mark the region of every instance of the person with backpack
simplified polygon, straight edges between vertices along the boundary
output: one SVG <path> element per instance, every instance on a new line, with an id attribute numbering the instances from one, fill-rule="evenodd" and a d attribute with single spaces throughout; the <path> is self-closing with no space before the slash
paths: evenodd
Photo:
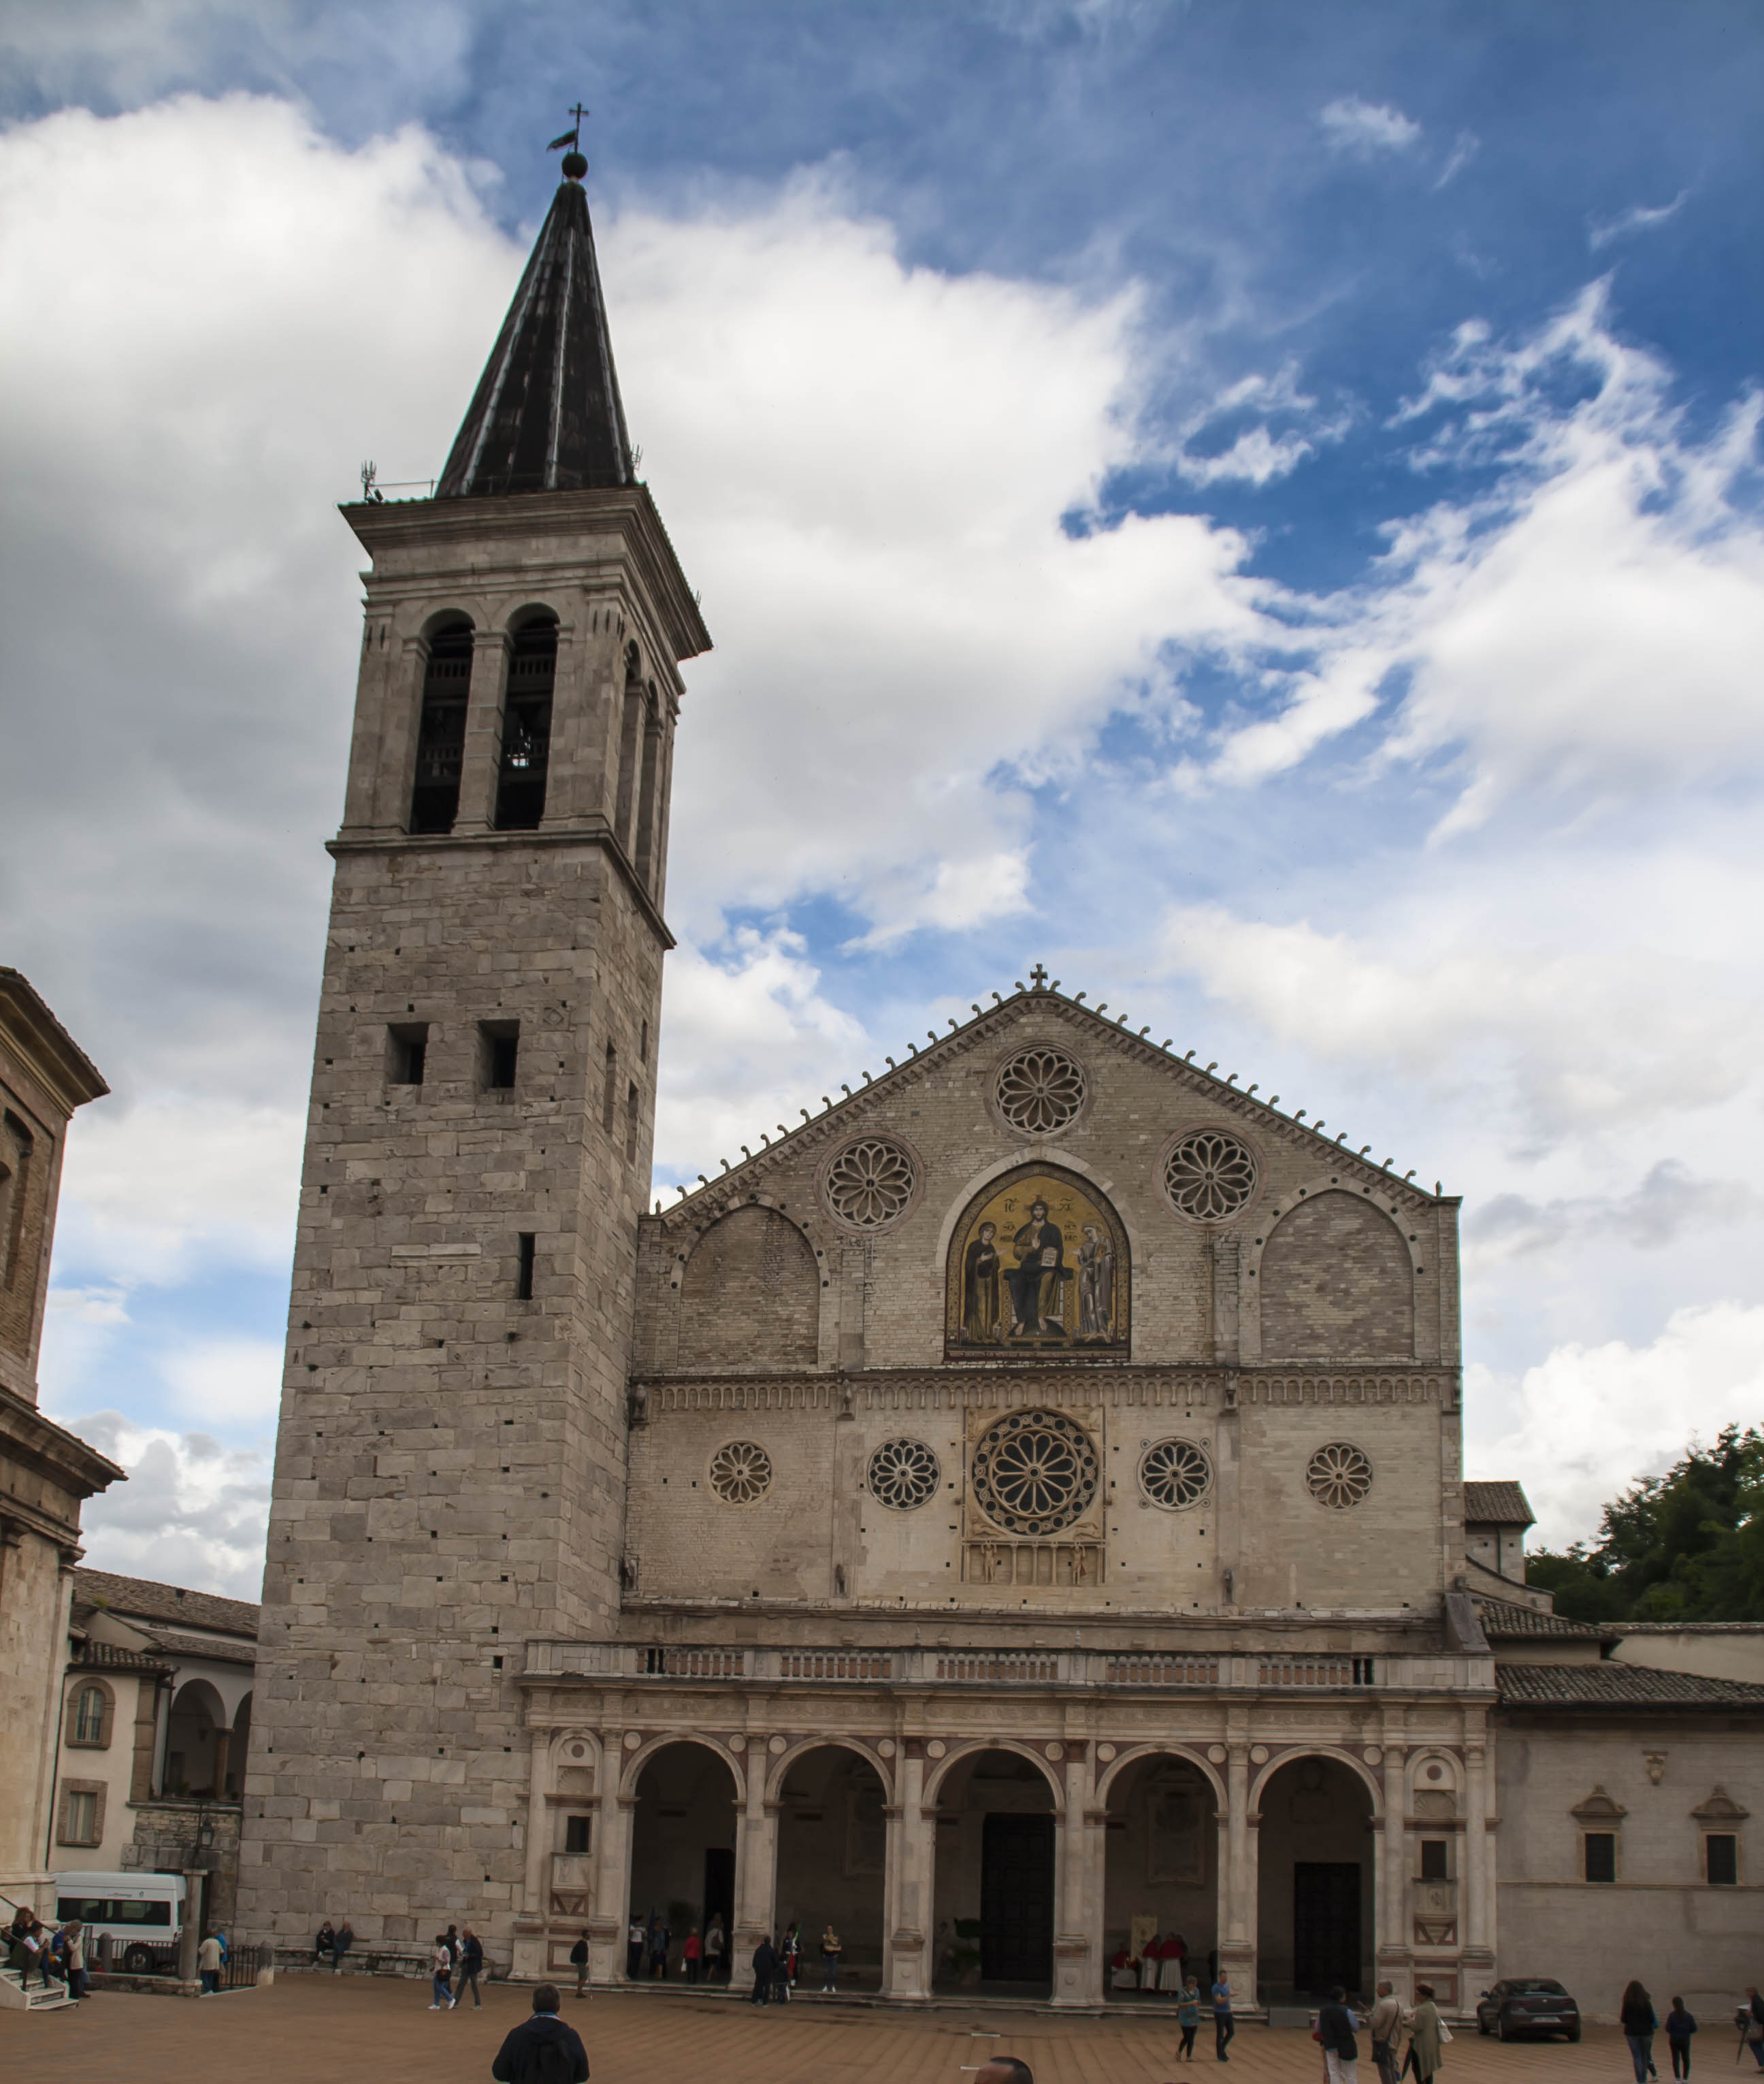
<path id="1" fill-rule="evenodd" d="M 576 1997 L 580 2001 L 585 1997 L 590 1959 L 590 1952 L 587 1934 L 585 1929 L 572 1947 L 569 1959 L 577 1976 Z"/>
<path id="2" fill-rule="evenodd" d="M 1338 1984 L 1330 1989 L 1327 2001 L 1319 2009 L 1315 2037 L 1322 2044 L 1328 2084 L 1358 2084 L 1357 2070 L 1358 2049 L 1355 2032 L 1356 2019 L 1347 2004 L 1345 1989 Z"/>
<path id="3" fill-rule="evenodd" d="M 1632 2056 L 1636 2084 L 1647 2084 L 1652 2065 L 1652 2042 L 1659 2023 L 1649 1995 L 1639 1981 L 1632 1980 L 1624 1989 L 1620 2006 L 1620 2023 Z"/>
<path id="4" fill-rule="evenodd" d="M 491 2076 L 497 2084 L 586 2084 L 590 2074 L 587 2055 L 579 2035 L 558 2017 L 561 1997 L 556 1986 L 543 1983 L 533 1990 L 531 2018 L 507 2034 L 491 2067 Z"/>
<path id="5" fill-rule="evenodd" d="M 1686 2008 L 1682 1996 L 1673 1996 L 1664 2026 L 1670 2052 L 1673 2077 L 1676 2080 L 1688 2080 L 1690 2074 L 1690 2038 L 1697 2030 L 1697 2022 Z"/>

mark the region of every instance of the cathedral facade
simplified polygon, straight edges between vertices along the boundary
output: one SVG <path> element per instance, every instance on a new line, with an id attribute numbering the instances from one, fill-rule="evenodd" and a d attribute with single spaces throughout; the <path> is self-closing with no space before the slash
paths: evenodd
<path id="1" fill-rule="evenodd" d="M 796 1123 L 759 1125 L 742 1162 L 667 1209 L 648 1209 L 672 748 L 687 662 L 710 641 L 627 442 L 586 202 L 573 159 L 434 498 L 344 510 L 370 557 L 360 684 L 318 1031 L 246 1794 L 240 1926 L 296 1944 L 346 1912 L 365 1946 L 396 1948 L 468 1917 L 517 1974 L 557 1973 L 586 1932 L 597 1982 L 623 1979 L 632 1915 L 730 1933 L 737 1989 L 762 1934 L 836 1926 L 849 1979 L 903 2001 L 973 1987 L 1091 2006 L 1157 1935 L 1225 1968 L 1244 2004 L 1386 1976 L 1460 2007 L 1497 1971 L 1497 1614 L 1530 1671 L 1609 1664 L 1609 1641 L 1554 1645 L 1502 1509 L 1468 1521 L 1462 1472 L 1457 1209 L 1037 971 Z M 1665 1690 L 1656 1706 L 1748 1753 L 1764 1687 Z M 1573 1726 L 1629 1715 L 1622 1685 L 1584 1684 Z M 1565 1863 L 1591 1828 L 1563 1801 Z"/>

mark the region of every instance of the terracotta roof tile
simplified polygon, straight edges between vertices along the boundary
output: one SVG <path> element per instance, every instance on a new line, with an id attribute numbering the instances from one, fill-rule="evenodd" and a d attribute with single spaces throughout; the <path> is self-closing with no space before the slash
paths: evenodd
<path id="1" fill-rule="evenodd" d="M 1532 1526 L 1536 1520 L 1520 1484 L 1515 1480 L 1466 1481 L 1464 1485 L 1464 1514 L 1466 1524 Z"/>
<path id="2" fill-rule="evenodd" d="M 1622 1630 L 1615 1627 L 1585 1623 L 1494 1598 L 1478 1597 L 1475 1602 L 1485 1634 L 1491 1641 L 1546 1637 L 1614 1643 L 1621 1640 Z"/>
<path id="3" fill-rule="evenodd" d="M 1764 1713 L 1764 1685 L 1633 1667 L 1606 1661 L 1595 1664 L 1560 1666 L 1497 1664 L 1496 1679 L 1501 1706 L 1515 1708 L 1656 1709 L 1745 1709 Z"/>
<path id="4" fill-rule="evenodd" d="M 256 1638 L 260 1610 L 255 1603 L 81 1567 L 75 1571 L 75 1599 L 130 1619 L 217 1629 Z"/>

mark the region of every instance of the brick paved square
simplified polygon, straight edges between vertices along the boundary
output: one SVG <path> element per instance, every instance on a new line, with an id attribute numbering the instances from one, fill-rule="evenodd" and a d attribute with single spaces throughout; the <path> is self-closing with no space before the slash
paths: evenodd
<path id="1" fill-rule="evenodd" d="M 503 2035 L 531 2010 L 526 1988 L 493 1986 L 482 2012 L 429 2013 L 426 1983 L 300 1977 L 201 2002 L 121 1993 L 95 1997 L 77 2012 L 36 2016 L 0 2012 L 0 2066 L 31 2084 L 480 2084 Z M 615 1993 L 564 2007 L 587 2044 L 594 2084 L 658 2084 L 658 2079 L 713 2077 L 717 2084 L 958 2084 L 992 2052 L 1013 2053 L 1030 2065 L 1039 2084 L 1165 2084 L 1187 2067 L 1203 2079 L 1216 2071 L 1205 2033 L 1192 2066 L 1176 2064 L 1174 2028 L 1135 2018 L 1072 2018 L 991 2010 L 879 2010 L 800 1999 L 785 2010 L 756 2010 L 736 1999 Z M 1630 2073 L 1627 2052 L 1614 2029 L 1592 2028 L 1581 2044 L 1498 2044 L 1461 2032 L 1449 2048 L 1441 2084 L 1622 2084 Z M 1319 2052 L 1305 2032 L 1245 2027 L 1233 2044 L 1233 2084 L 1322 2084 Z M 1733 2071 L 1729 2040 L 1714 2022 L 1698 2053 L 1711 2079 Z M 1369 2061 L 1360 2075 L 1376 2084 Z"/>

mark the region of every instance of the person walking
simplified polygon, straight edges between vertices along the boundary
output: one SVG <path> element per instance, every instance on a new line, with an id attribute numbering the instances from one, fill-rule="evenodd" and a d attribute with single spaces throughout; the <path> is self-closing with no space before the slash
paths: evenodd
<path id="1" fill-rule="evenodd" d="M 669 1951 L 671 1942 L 671 1932 L 664 1921 L 652 1910 L 647 1934 L 648 1972 L 650 1980 L 666 1980 Z"/>
<path id="2" fill-rule="evenodd" d="M 1234 2035 L 1231 1988 L 1226 1972 L 1222 1966 L 1212 1988 L 1211 1997 L 1216 2039 L 1216 2058 L 1220 2061 L 1229 2061 L 1228 2044 Z"/>
<path id="3" fill-rule="evenodd" d="M 690 1928 L 682 1949 L 685 1976 L 688 1984 L 696 1985 L 699 1983 L 703 1953 L 703 1943 L 695 1925 Z"/>
<path id="4" fill-rule="evenodd" d="M 1347 2004 L 1345 1988 L 1337 1984 L 1330 1989 L 1327 2000 L 1319 2009 L 1316 2035 L 1322 2044 L 1328 2084 L 1358 2084 L 1357 2065 L 1359 2052 L 1355 2031 L 1356 2019 Z"/>
<path id="5" fill-rule="evenodd" d="M 346 1915 L 336 1932 L 332 1952 L 332 1972 L 336 1975 L 343 1972 L 346 1955 L 353 1944 L 355 1934 Z"/>
<path id="6" fill-rule="evenodd" d="M 197 1964 L 201 1996 L 218 1994 L 220 1972 L 222 1965 L 223 1955 L 220 1941 L 215 1934 L 210 1934 L 201 1940 L 197 1950 Z"/>
<path id="7" fill-rule="evenodd" d="M 587 2084 L 590 2071 L 586 2049 L 578 2034 L 560 2018 L 561 1995 L 555 1985 L 543 1983 L 533 1990 L 531 2018 L 507 2034 L 493 2063 L 490 2073 L 496 2084 Z"/>
<path id="8" fill-rule="evenodd" d="M 829 1921 L 824 1929 L 819 1943 L 823 1975 L 822 1993 L 836 1993 L 838 1966 L 843 1946 L 835 1929 Z"/>
<path id="9" fill-rule="evenodd" d="M 577 1984 L 575 1996 L 581 2001 L 585 1997 L 590 1953 L 586 1929 L 573 1946 L 569 1956 L 570 1963 L 576 1972 Z"/>
<path id="10" fill-rule="evenodd" d="M 1757 1986 L 1745 1986 L 1745 2006 L 1741 2008 L 1742 2016 L 1748 2023 L 1744 2027 L 1745 2044 L 1750 2048 L 1758 2069 L 1764 2071 L 1764 1999 Z"/>
<path id="11" fill-rule="evenodd" d="M 471 1988 L 475 2008 L 482 2009 L 478 1980 L 484 1964 L 482 1944 L 468 1923 L 459 1937 L 455 1979 L 451 2005 L 455 2009 L 467 1985 Z"/>
<path id="12" fill-rule="evenodd" d="M 1442 2041 L 1447 2037 L 1445 2027 L 1436 2006 L 1432 1985 L 1419 1982 L 1415 1987 L 1416 2003 L 1410 2017 L 1410 2040 L 1404 2060 L 1404 2071 L 1412 2070 L 1419 2084 L 1429 2084 L 1440 2068 Z"/>
<path id="13" fill-rule="evenodd" d="M 627 1980 L 633 1983 L 640 1979 L 642 1970 L 645 1947 L 645 1929 L 638 1913 L 633 1909 L 627 1937 Z"/>
<path id="14" fill-rule="evenodd" d="M 722 1979 L 727 1968 L 727 1941 L 721 1914 L 718 1912 L 713 1915 L 705 1934 L 705 1972 L 707 1982 Z"/>
<path id="15" fill-rule="evenodd" d="M 83 1926 L 81 1921 L 74 1920 L 61 1927 L 59 1936 L 62 1943 L 64 1965 L 68 1995 L 77 2001 L 87 1995 L 89 1985 L 85 1964 Z"/>
<path id="16" fill-rule="evenodd" d="M 1669 2044 L 1673 2079 L 1688 2080 L 1690 2074 L 1690 2038 L 1697 2030 L 1697 2022 L 1685 2006 L 1682 1996 L 1673 1996 L 1664 2026 Z"/>
<path id="17" fill-rule="evenodd" d="M 1649 1995 L 1639 1982 L 1633 1980 L 1625 1987 L 1620 2005 L 1620 2023 L 1632 2056 L 1636 2084 L 1647 2084 L 1652 2065 L 1652 2043 L 1659 2023 Z"/>
<path id="18" fill-rule="evenodd" d="M 431 1959 L 432 2001 L 429 2009 L 432 2012 L 449 2009 L 451 2000 L 451 1987 L 453 1964 L 453 1955 L 446 1934 L 435 1934 Z"/>
<path id="19" fill-rule="evenodd" d="M 1367 2022 L 1373 2059 L 1381 2084 L 1399 2084 L 1395 2044 L 1401 2027 L 1402 2014 L 1400 2002 L 1394 1995 L 1392 1982 L 1381 1980 L 1376 1985 L 1376 2001 Z"/>
<path id="20" fill-rule="evenodd" d="M 1199 2020 L 1199 1993 L 1198 1986 L 1191 1975 L 1178 1998 L 1178 2022 L 1181 2035 L 1178 2052 L 1178 2060 L 1191 2061 Z"/>
<path id="21" fill-rule="evenodd" d="M 778 1964 L 778 1957 L 768 1935 L 764 1935 L 756 1947 L 752 1958 L 754 1983 L 749 2002 L 763 2006 L 770 2002 Z"/>

